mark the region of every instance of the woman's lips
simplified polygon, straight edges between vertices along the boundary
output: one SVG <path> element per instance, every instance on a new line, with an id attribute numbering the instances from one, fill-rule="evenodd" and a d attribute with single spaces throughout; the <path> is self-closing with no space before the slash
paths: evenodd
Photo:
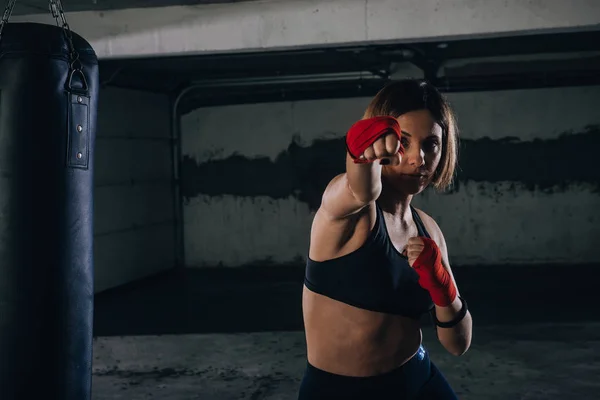
<path id="1" fill-rule="evenodd" d="M 424 174 L 402 174 L 402 176 L 414 179 L 426 178 L 428 176 Z"/>

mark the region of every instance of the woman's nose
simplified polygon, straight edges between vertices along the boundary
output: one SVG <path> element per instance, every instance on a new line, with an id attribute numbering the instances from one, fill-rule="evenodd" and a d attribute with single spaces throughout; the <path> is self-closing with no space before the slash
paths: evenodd
<path id="1" fill-rule="evenodd" d="M 421 167 L 424 163 L 424 151 L 420 148 L 413 148 L 406 154 L 405 155 L 409 164 L 416 167 Z"/>

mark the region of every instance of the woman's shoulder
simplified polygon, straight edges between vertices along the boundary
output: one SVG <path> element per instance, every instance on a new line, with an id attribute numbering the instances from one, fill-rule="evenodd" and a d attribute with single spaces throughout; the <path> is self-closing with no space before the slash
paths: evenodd
<path id="1" fill-rule="evenodd" d="M 430 224 L 434 226 L 439 229 L 437 222 L 431 216 L 421 209 L 416 207 L 412 207 L 417 213 L 418 215 L 425 224 Z"/>
<path id="2" fill-rule="evenodd" d="M 425 212 L 419 208 L 413 207 L 417 213 L 423 223 L 423 224 L 433 240 L 437 242 L 439 246 L 441 241 L 444 241 L 444 238 L 441 229 L 435 219 Z"/>

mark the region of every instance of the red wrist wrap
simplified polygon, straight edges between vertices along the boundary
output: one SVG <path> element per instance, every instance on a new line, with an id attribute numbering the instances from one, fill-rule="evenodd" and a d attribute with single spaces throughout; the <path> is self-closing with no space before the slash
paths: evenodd
<path id="1" fill-rule="evenodd" d="M 430 293 L 434 304 L 441 307 L 447 307 L 454 301 L 457 295 L 457 291 L 451 276 L 442 264 L 441 252 L 436 244 L 432 239 L 421 237 L 424 244 L 424 248 L 413 265 L 413 267 L 420 277 L 419 284 Z"/>
<path id="2" fill-rule="evenodd" d="M 389 133 L 395 134 L 400 141 L 401 137 L 401 132 L 399 124 L 395 118 L 388 116 L 381 116 L 358 121 L 350 128 L 346 136 L 346 141 L 347 151 L 353 159 L 355 163 L 368 163 L 372 161 L 360 159 L 360 155 L 379 138 Z M 401 145 L 398 153 L 403 154 L 404 149 Z"/>

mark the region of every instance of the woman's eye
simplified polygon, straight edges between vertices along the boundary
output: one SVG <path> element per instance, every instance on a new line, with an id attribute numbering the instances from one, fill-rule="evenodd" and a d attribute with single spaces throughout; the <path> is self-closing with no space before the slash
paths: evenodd
<path id="1" fill-rule="evenodd" d="M 439 145 L 438 141 L 436 140 L 430 140 L 425 143 L 425 146 L 424 146 L 426 150 L 432 151 L 436 150 Z"/>

